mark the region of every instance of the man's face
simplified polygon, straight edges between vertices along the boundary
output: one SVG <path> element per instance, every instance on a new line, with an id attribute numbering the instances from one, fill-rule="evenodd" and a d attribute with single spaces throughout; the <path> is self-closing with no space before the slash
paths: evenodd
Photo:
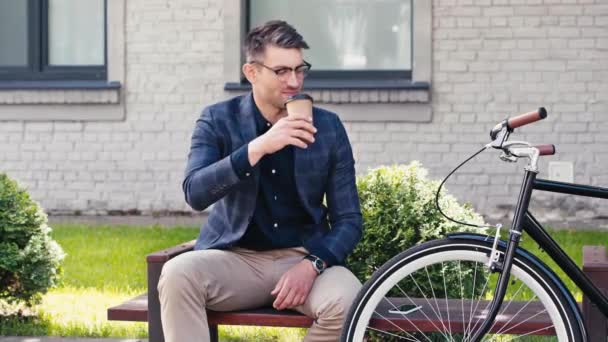
<path id="1" fill-rule="evenodd" d="M 258 95 L 259 99 L 276 108 L 284 108 L 284 104 L 287 98 L 300 92 L 302 88 L 305 74 L 301 71 L 305 63 L 300 49 L 292 48 L 287 49 L 274 46 L 267 46 L 261 60 L 257 60 L 256 63 L 252 63 L 255 67 L 256 76 L 255 80 L 252 84 L 254 91 Z"/>

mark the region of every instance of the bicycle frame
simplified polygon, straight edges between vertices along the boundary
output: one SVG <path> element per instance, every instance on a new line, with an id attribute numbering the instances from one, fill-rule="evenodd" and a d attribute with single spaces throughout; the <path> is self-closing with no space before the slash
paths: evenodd
<path id="1" fill-rule="evenodd" d="M 526 170 L 523 183 L 520 192 L 504 256 L 502 262 L 492 265 L 493 271 L 500 272 L 494 298 L 491 303 L 487 319 L 476 333 L 472 340 L 477 342 L 486 334 L 495 318 L 505 295 L 513 259 L 523 230 L 530 235 L 549 256 L 599 309 L 608 318 L 608 299 L 592 282 L 550 236 L 547 232 L 528 210 L 531 195 L 533 190 L 547 191 L 559 193 L 598 198 L 608 198 L 608 188 L 604 188 L 545 180 L 536 178 L 536 171 Z"/>
<path id="2" fill-rule="evenodd" d="M 541 247 L 574 282 L 590 300 L 592 303 L 596 304 L 603 314 L 608 318 L 608 299 L 592 282 L 560 247 L 550 236 L 538 221 L 533 217 L 531 213 L 527 212 L 523 228 Z M 608 199 L 608 188 L 596 187 L 538 179 L 533 182 L 533 188 L 538 190 L 598 198 Z"/>

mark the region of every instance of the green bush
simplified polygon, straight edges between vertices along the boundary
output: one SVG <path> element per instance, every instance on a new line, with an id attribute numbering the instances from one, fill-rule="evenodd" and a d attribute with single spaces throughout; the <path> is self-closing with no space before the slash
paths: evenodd
<path id="1" fill-rule="evenodd" d="M 419 243 L 433 239 L 445 237 L 446 233 L 470 230 L 468 228 L 445 219 L 435 207 L 435 194 L 440 182 L 428 179 L 427 170 L 415 161 L 408 165 L 384 166 L 371 170 L 366 175 L 356 178 L 363 218 L 363 237 L 347 260 L 347 265 L 362 282 L 370 278 L 374 270 L 399 253 Z M 439 201 L 442 210 L 449 216 L 460 221 L 483 224 L 483 219 L 467 204 L 461 206 L 453 196 L 447 194 L 444 186 Z"/>
<path id="2" fill-rule="evenodd" d="M 0 174 L 0 300 L 10 304 L 20 303 L 31 305 L 39 302 L 43 293 L 57 284 L 60 271 L 60 263 L 64 256 L 63 250 L 50 236 L 51 229 L 47 224 L 47 216 L 39 205 L 31 199 L 27 192 L 5 174 Z"/>

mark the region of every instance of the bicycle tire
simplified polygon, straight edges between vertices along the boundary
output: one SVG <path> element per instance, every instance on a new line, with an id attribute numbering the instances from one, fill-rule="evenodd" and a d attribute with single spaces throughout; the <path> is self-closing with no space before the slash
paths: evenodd
<path id="1" fill-rule="evenodd" d="M 479 323 L 480 317 L 484 316 L 479 303 L 488 302 L 487 294 L 482 290 L 476 306 L 472 299 L 465 310 L 462 280 L 460 284 L 460 303 L 462 307 L 462 325 L 454 323 L 454 331 L 449 315 L 450 310 L 449 302 L 458 304 L 458 288 L 455 296 L 448 296 L 447 291 L 455 292 L 453 288 L 446 285 L 446 263 L 458 264 L 460 274 L 456 272 L 451 273 L 450 283 L 464 274 L 470 275 L 471 271 L 463 272 L 462 263 L 475 264 L 475 272 L 468 282 L 474 298 L 476 289 L 477 267 L 490 279 L 497 277 L 487 272 L 487 267 L 479 266 L 487 263 L 492 248 L 491 237 L 486 241 L 461 238 L 456 239 L 448 238 L 440 240 L 434 240 L 411 248 L 394 257 L 377 270 L 365 284 L 354 301 L 346 318 L 341 338 L 345 342 L 362 341 L 365 335 L 366 341 L 375 339 L 372 335 L 381 336 L 378 340 L 441 341 L 465 340 Z M 516 338 L 528 334 L 550 333 L 552 329 L 559 342 L 586 340 L 584 328 L 580 321 L 580 313 L 567 304 L 572 302 L 570 294 L 561 283 L 557 283 L 554 275 L 536 259 L 532 262 L 518 253 L 514 259 L 510 282 L 520 283 L 520 288 L 525 285 L 529 291 L 520 293 L 537 297 L 538 301 L 521 302 L 513 300 L 519 293 L 510 294 L 513 298 L 505 298 L 491 332 L 492 339 L 505 337 L 505 333 L 517 333 Z M 423 269 L 426 274 L 434 298 L 434 303 L 428 299 L 415 301 L 401 289 L 399 284 L 405 282 L 416 285 L 424 297 L 427 297 L 412 274 Z M 549 320 L 551 324 L 536 331 L 520 331 L 512 326 L 524 324 L 511 322 L 526 309 L 538 308 L 540 304 L 544 310 L 538 311 L 537 319 Z M 420 322 L 426 321 L 425 325 L 421 324 L 412 328 L 416 319 L 411 313 L 405 314 L 399 310 L 398 303 L 393 303 L 385 296 L 396 285 L 410 302 L 421 307 L 416 313 Z M 442 274 L 444 297 L 437 301 L 429 271 L 437 271 L 433 267 L 440 269 Z M 388 326 L 398 331 L 382 331 L 368 325 L 373 314 L 375 326 Z M 442 323 L 431 323 L 446 321 L 442 316 L 439 303 L 445 303 L 448 324 Z M 506 324 L 500 317 L 510 317 L 514 308 L 523 306 Z M 386 308 L 401 313 L 396 315 L 394 311 L 391 320 L 387 320 Z M 464 319 L 467 309 L 470 315 L 469 320 Z M 493 292 L 493 286 L 487 286 L 487 279 L 485 286 Z M 501 255 L 504 251 L 503 246 L 499 248 Z M 395 318 L 402 322 L 395 325 Z M 407 324 L 405 329 L 398 324 Z M 473 324 L 472 317 L 477 317 Z M 382 302 L 384 306 L 377 306 Z M 405 332 L 400 330 L 410 329 Z"/>

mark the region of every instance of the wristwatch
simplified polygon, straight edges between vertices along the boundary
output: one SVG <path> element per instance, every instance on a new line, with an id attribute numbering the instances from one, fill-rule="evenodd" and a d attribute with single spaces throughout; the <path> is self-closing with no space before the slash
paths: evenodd
<path id="1" fill-rule="evenodd" d="M 304 259 L 310 260 L 314 268 L 318 274 L 322 274 L 326 267 L 324 261 L 318 257 L 314 255 L 309 254 L 304 257 Z"/>

